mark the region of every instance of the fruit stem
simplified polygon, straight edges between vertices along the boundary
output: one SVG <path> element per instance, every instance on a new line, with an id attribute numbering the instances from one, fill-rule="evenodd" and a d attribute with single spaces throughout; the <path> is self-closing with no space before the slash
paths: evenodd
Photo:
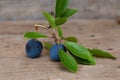
<path id="1" fill-rule="evenodd" d="M 57 36 L 56 34 L 56 30 L 54 28 L 53 31 L 49 31 L 51 30 L 47 27 L 42 25 L 35 24 L 34 27 L 35 25 L 35 30 L 38 31 L 39 31 L 39 27 L 46 29 L 46 30 L 53 36 L 49 38 L 54 38 L 56 43 L 59 44 L 60 44 L 60 40 Z"/>
<path id="2" fill-rule="evenodd" d="M 59 44 L 60 44 L 60 40 L 58 38 L 56 34 L 53 34 L 53 36 L 55 40 L 56 43 Z"/>
<path id="3" fill-rule="evenodd" d="M 59 44 L 61 43 L 59 38 L 56 34 L 56 29 L 53 29 L 53 36 L 55 40 L 56 43 Z"/>
<path id="4" fill-rule="evenodd" d="M 35 30 L 38 31 L 39 31 L 39 27 L 46 29 L 51 35 L 53 34 L 46 26 L 35 24 L 34 27 L 35 25 Z"/>

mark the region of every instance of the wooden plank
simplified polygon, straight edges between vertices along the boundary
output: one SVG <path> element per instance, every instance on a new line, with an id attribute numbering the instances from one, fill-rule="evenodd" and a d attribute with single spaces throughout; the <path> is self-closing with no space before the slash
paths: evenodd
<path id="1" fill-rule="evenodd" d="M 42 56 L 36 59 L 31 59 L 26 57 L 24 48 L 27 41 L 28 40 L 23 37 L 23 34 L 27 31 L 32 31 L 34 23 L 38 23 L 38 21 L 26 22 L 0 22 L 0 70 L 0 80 L 119 80 L 120 78 L 120 63 L 119 65 L 120 59 L 120 47 L 119 49 L 120 41 L 120 36 L 119 38 L 120 32 L 120 27 L 117 23 L 112 20 L 90 20 L 92 21 L 86 20 L 74 20 L 76 21 L 71 21 L 66 24 L 63 26 L 65 34 L 65 36 L 71 36 L 75 35 L 78 39 L 80 44 L 82 44 L 87 47 L 92 48 L 98 48 L 114 53 L 112 54 L 118 58 L 117 60 L 106 59 L 96 58 L 97 62 L 97 65 L 93 66 L 81 65 L 79 65 L 79 70 L 76 74 L 68 72 L 59 62 L 52 62 L 49 57 L 49 52 L 44 49 L 42 53 Z M 39 22 L 39 23 L 47 25 L 47 23 L 43 21 Z M 48 39 L 39 39 L 42 41 L 48 41 Z M 46 31 L 40 30 L 43 32 L 47 33 Z M 53 42 L 52 40 L 49 41 Z"/>
<path id="2" fill-rule="evenodd" d="M 1 21 L 14 20 L 14 21 L 17 20 L 37 20 L 44 19 L 43 15 L 41 13 L 45 11 L 49 12 L 54 11 L 55 0 L 34 0 L 36 1 L 30 0 L 0 0 L 0 19 Z M 117 17 L 118 16 L 120 16 L 120 0 L 70 0 L 70 6 L 71 8 L 75 8 L 78 9 L 78 13 L 71 18 L 74 19 L 72 18 L 76 19 L 113 19 Z"/>

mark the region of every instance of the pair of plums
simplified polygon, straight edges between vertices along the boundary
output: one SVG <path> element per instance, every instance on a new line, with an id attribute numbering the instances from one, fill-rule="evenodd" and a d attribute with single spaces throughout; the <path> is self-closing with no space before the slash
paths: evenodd
<path id="1" fill-rule="evenodd" d="M 43 48 L 42 42 L 39 41 L 35 39 L 32 39 L 28 41 L 25 47 L 26 53 L 27 56 L 31 58 L 36 58 L 40 56 L 42 52 Z M 55 44 L 51 47 L 50 52 L 50 56 L 51 60 L 56 61 L 60 61 L 60 58 L 58 53 L 59 49 L 60 48 L 64 50 L 65 52 L 66 50 L 66 49 L 64 45 L 62 44 Z"/>

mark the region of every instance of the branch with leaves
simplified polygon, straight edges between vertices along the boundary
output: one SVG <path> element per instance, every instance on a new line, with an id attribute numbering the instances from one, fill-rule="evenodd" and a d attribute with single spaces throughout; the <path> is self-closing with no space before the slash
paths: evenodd
<path id="1" fill-rule="evenodd" d="M 68 21 L 69 17 L 70 17 L 78 11 L 75 9 L 68 8 L 69 0 L 56 0 L 55 12 L 55 16 L 53 16 L 47 12 L 43 12 L 44 17 L 45 17 L 48 22 L 50 26 L 51 27 L 42 26 L 44 25 L 35 24 L 35 28 L 36 32 L 26 32 L 24 36 L 24 37 L 29 38 L 35 39 L 40 38 L 50 38 L 48 39 L 53 38 L 54 40 L 56 45 L 53 46 L 53 45 L 47 42 L 44 43 L 44 47 L 48 49 L 49 51 L 50 49 L 50 54 L 54 54 L 50 56 L 53 60 L 59 60 L 59 57 L 62 64 L 63 64 L 65 68 L 66 68 L 70 71 L 73 72 L 77 72 L 78 70 L 78 64 L 95 65 L 96 63 L 94 56 L 108 58 L 116 59 L 115 57 L 111 55 L 112 54 L 98 49 L 90 49 L 86 48 L 83 46 L 77 43 L 77 38 L 73 36 L 68 37 L 64 37 L 63 34 L 62 28 L 61 25 L 62 25 L 66 22 Z M 39 32 L 39 28 L 43 28 L 49 32 L 51 36 L 49 36 L 45 34 L 43 34 Z M 56 58 L 57 56 L 57 59 L 54 59 L 52 58 Z M 28 55 L 30 53 L 29 51 Z"/>

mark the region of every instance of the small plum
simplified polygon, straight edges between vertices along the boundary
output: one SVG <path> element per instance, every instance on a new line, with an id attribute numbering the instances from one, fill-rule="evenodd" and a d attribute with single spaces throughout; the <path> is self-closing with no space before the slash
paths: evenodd
<path id="1" fill-rule="evenodd" d="M 41 42 L 35 39 L 32 39 L 28 41 L 25 47 L 26 53 L 27 56 L 31 58 L 36 58 L 40 56 L 43 48 L 43 46 Z"/>
<path id="2" fill-rule="evenodd" d="M 66 53 L 66 49 L 64 45 L 62 44 L 55 44 L 51 47 L 50 52 L 50 57 L 52 61 L 60 61 L 60 58 L 58 53 L 59 49 L 60 48 L 64 50 Z"/>

